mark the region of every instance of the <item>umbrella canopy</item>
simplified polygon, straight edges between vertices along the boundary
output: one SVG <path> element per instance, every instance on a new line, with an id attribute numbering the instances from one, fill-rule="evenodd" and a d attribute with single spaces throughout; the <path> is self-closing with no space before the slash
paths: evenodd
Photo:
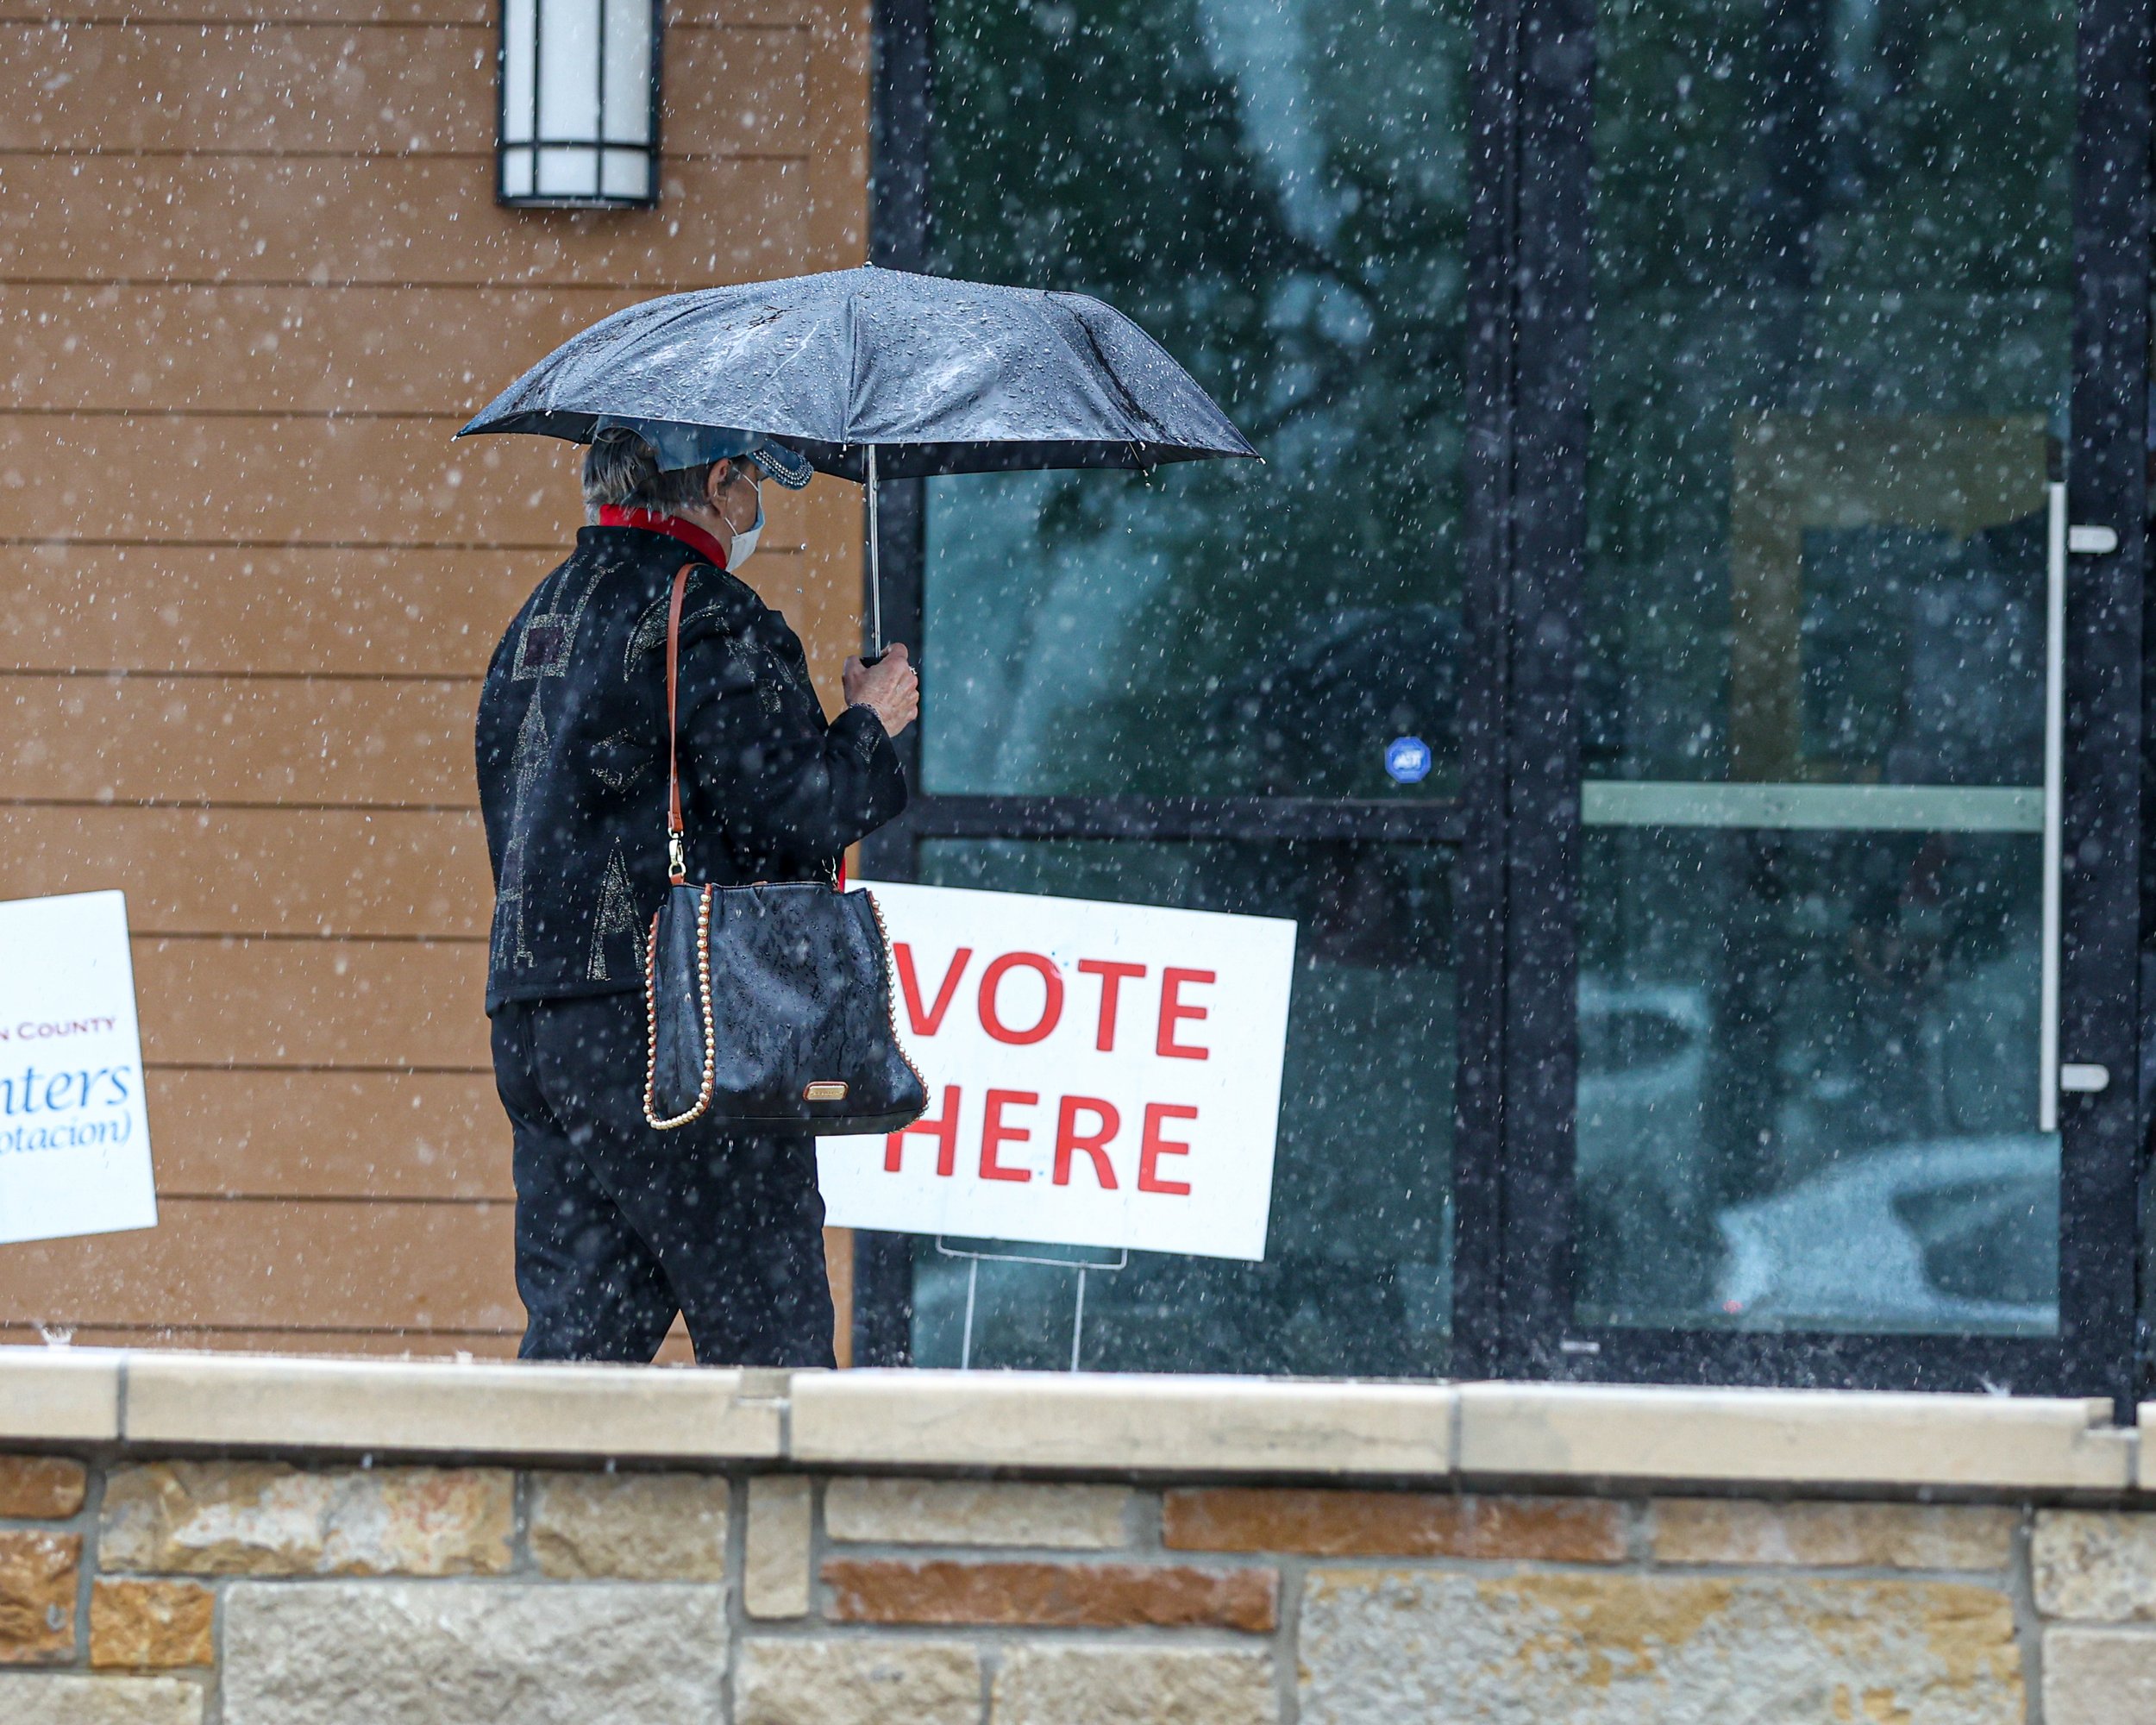
<path id="1" fill-rule="evenodd" d="M 818 469 L 851 480 L 1052 467 L 1150 468 L 1170 461 L 1257 453 L 1182 367 L 1126 317 L 1090 296 L 987 285 L 867 267 L 673 295 L 622 310 L 573 337 L 517 380 L 458 433 L 524 432 L 588 442 L 601 416 L 764 432 L 799 449 Z"/>

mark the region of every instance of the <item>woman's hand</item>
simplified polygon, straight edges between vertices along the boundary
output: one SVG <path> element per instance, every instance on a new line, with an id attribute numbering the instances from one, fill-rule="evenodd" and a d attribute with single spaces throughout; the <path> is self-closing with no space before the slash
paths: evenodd
<path id="1" fill-rule="evenodd" d="M 846 705 L 867 705 L 875 712 L 887 734 L 894 737 L 918 718 L 919 704 L 918 674 L 911 664 L 907 648 L 902 643 L 892 644 L 874 666 L 867 665 L 857 656 L 846 660 L 841 678 Z"/>

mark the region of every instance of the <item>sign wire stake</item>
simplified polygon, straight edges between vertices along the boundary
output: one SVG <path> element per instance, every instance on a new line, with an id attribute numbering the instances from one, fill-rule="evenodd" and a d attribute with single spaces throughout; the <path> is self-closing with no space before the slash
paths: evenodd
<path id="1" fill-rule="evenodd" d="M 962 1371 L 969 1369 L 980 1264 L 979 1257 L 970 1259 L 968 1266 L 967 1294 L 960 1365 Z"/>
<path id="2" fill-rule="evenodd" d="M 1080 1355 L 1087 1284 L 1087 1266 L 1081 1263 L 1077 1270 L 1070 1370 L 1074 1374 L 1080 1370 Z"/>

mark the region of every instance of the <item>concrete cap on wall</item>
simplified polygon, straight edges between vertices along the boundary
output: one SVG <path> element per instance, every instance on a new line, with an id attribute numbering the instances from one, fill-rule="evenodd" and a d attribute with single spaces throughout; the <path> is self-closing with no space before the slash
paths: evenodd
<path id="1" fill-rule="evenodd" d="M 1496 1383 L 1413 1383 L 1217 1377 L 910 1371 L 780 1371 L 0 1347 L 0 1441 L 54 1441 L 137 1448 L 435 1456 L 788 1462 L 813 1468 L 1250 1477 L 1818 1487 L 1894 1491 L 2115 1493 L 2156 1483 L 2140 1466 L 2137 1432 L 2112 1426 L 2108 1400 L 1855 1392 Z"/>

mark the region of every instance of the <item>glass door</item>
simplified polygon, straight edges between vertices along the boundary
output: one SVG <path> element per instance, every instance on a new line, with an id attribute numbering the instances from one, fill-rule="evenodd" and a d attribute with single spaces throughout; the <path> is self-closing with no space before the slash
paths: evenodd
<path id="1" fill-rule="evenodd" d="M 2121 1361 L 2131 1252 L 2110 1272 L 2062 1272 L 2062 1252 L 2102 1253 L 2128 1239 L 2074 1219 L 2091 1192 L 2131 1189 L 2129 1069 L 2059 1036 L 2120 974 L 2099 933 L 2134 848 L 2133 812 L 2074 779 L 2095 736 L 2138 727 L 2133 697 L 2097 668 L 2115 647 L 2102 561 L 2140 500 L 2096 483 L 2106 449 L 2078 417 L 2090 354 L 2076 342 L 2077 15 L 2063 0 L 1609 0 L 1598 9 L 1591 126 L 1593 329 L 1576 695 L 1577 801 L 1567 880 L 1576 992 L 1569 1038 L 1522 1026 L 1571 1070 L 1571 1120 L 1529 1123 L 1512 1210 L 1518 1368 L 1574 1376 L 2040 1386 L 2106 1323 Z"/>
<path id="2" fill-rule="evenodd" d="M 1720 776 L 1697 775 L 1698 753 L 1658 760 L 1650 746 L 1589 760 L 1583 781 L 1573 1320 L 1580 1326 L 2053 1336 L 2058 1322 L 2057 828 L 2066 550 L 2064 486 L 2046 482 L 2043 422 L 1967 417 L 1937 425 L 1767 415 L 1738 432 Z"/>

